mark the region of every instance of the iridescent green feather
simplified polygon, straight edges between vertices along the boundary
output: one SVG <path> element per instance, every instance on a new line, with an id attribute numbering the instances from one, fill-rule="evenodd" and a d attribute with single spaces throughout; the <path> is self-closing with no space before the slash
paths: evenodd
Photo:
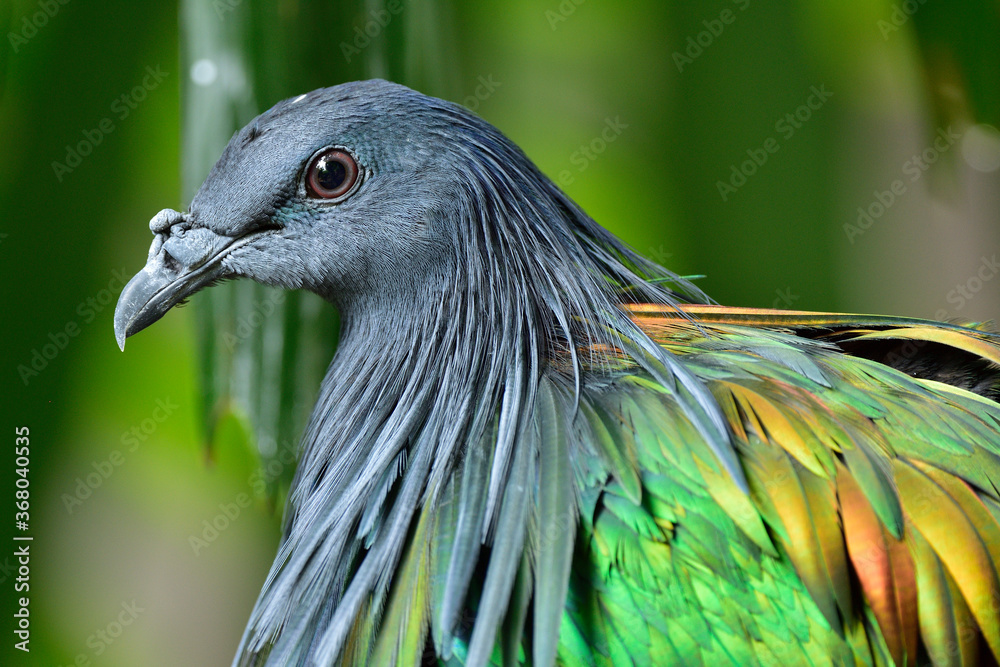
<path id="1" fill-rule="evenodd" d="M 539 485 L 516 501 L 525 518 L 524 558 L 510 563 L 491 609 L 483 610 L 477 582 L 470 589 L 468 614 L 497 628 L 492 655 L 480 635 L 476 664 L 643 665 L 844 665 L 980 664 L 1000 651 L 1000 502 L 1000 404 L 936 380 L 913 377 L 838 347 L 839 340 L 915 340 L 942 341 L 989 363 L 1000 357 L 1000 342 L 988 333 L 907 320 L 787 314 L 696 306 L 705 322 L 647 310 L 633 314 L 638 325 L 708 388 L 724 418 L 751 492 L 744 493 L 679 401 L 677 388 L 663 385 L 647 371 L 623 361 L 617 376 L 584 376 L 576 403 L 571 379 L 554 371 L 542 378 L 532 420 L 533 460 L 517 463 Z M 403 570 L 424 552 L 436 572 L 428 586 L 405 575 L 395 583 L 385 627 L 394 627 L 396 600 L 409 599 L 408 615 L 432 626 L 435 645 L 453 635 L 450 664 L 466 664 L 472 633 L 438 623 L 453 531 L 439 525 L 457 516 L 453 507 L 422 528 L 438 546 L 409 552 Z M 410 652 L 417 634 L 393 632 Z M 457 483 L 445 493 L 453 502 L 464 493 Z"/>

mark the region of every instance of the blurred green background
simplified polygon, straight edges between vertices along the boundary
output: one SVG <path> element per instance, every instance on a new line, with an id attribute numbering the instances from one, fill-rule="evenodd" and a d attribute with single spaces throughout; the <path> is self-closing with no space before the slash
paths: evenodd
<path id="1" fill-rule="evenodd" d="M 197 296 L 192 307 L 175 311 L 117 351 L 110 319 L 121 282 L 141 267 L 151 238 L 146 221 L 163 207 L 182 208 L 234 128 L 285 96 L 377 74 L 465 104 L 503 130 L 598 221 L 644 253 L 681 274 L 704 274 L 701 286 L 722 304 L 875 312 L 942 318 L 992 319 L 1000 310 L 1000 2 L 981 0 L 706 2 L 563 0 L 260 2 L 206 0 L 162 3 L 2 0 L 0 7 L 0 288 L 3 294 L 3 449 L 1 534 L 2 665 L 227 665 L 277 545 L 280 510 L 260 480 L 285 480 L 292 468 L 250 435 L 272 398 L 250 392 L 273 370 L 302 385 L 270 421 L 275 440 L 297 430 L 332 350 L 333 314 L 306 297 L 276 297 L 240 285 Z M 14 427 L 31 428 L 31 653 L 13 649 L 14 562 Z M 281 314 L 252 325 L 251 314 L 267 310 L 268 298 Z M 280 333 L 276 364 L 260 363 L 275 354 L 268 331 Z M 212 450 L 203 447 L 209 423 L 217 423 Z M 271 468 L 262 478 L 254 444 Z M 215 353 L 209 363 L 199 362 L 198 348 Z"/>

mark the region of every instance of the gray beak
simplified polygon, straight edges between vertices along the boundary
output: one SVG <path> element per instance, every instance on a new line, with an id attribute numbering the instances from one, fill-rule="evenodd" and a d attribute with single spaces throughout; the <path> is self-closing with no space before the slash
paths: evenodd
<path id="1" fill-rule="evenodd" d="M 114 330 L 119 347 L 123 350 L 126 338 L 146 328 L 162 317 L 171 307 L 213 281 L 230 276 L 223 265 L 224 258 L 234 249 L 257 234 L 237 239 L 219 235 L 205 228 L 188 226 L 182 215 L 174 211 L 163 211 L 154 218 L 150 226 L 156 236 L 151 247 L 145 267 L 132 278 L 122 291 L 117 304 L 114 317 Z M 164 220 L 174 224 L 167 225 Z"/>

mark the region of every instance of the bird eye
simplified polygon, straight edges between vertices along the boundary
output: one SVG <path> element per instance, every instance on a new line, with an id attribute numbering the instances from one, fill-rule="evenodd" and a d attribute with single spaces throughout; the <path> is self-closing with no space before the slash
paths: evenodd
<path id="1" fill-rule="evenodd" d="M 330 149 L 321 152 L 312 159 L 307 169 L 305 181 L 308 192 L 311 196 L 325 199 L 332 199 L 341 197 L 350 192 L 357 180 L 359 172 L 358 166 L 352 156 L 340 149 Z"/>

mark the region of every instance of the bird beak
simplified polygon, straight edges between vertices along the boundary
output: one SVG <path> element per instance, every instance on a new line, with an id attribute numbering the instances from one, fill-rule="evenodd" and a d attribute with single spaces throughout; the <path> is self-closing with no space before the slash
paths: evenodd
<path id="1" fill-rule="evenodd" d="M 225 257 L 237 247 L 261 234 L 252 234 L 236 239 L 217 234 L 203 227 L 181 229 L 176 227 L 155 236 L 145 267 L 132 278 L 122 291 L 117 304 L 114 317 L 115 336 L 119 346 L 123 351 L 126 338 L 146 328 L 158 320 L 172 307 L 213 281 L 230 276 L 222 264 Z"/>

